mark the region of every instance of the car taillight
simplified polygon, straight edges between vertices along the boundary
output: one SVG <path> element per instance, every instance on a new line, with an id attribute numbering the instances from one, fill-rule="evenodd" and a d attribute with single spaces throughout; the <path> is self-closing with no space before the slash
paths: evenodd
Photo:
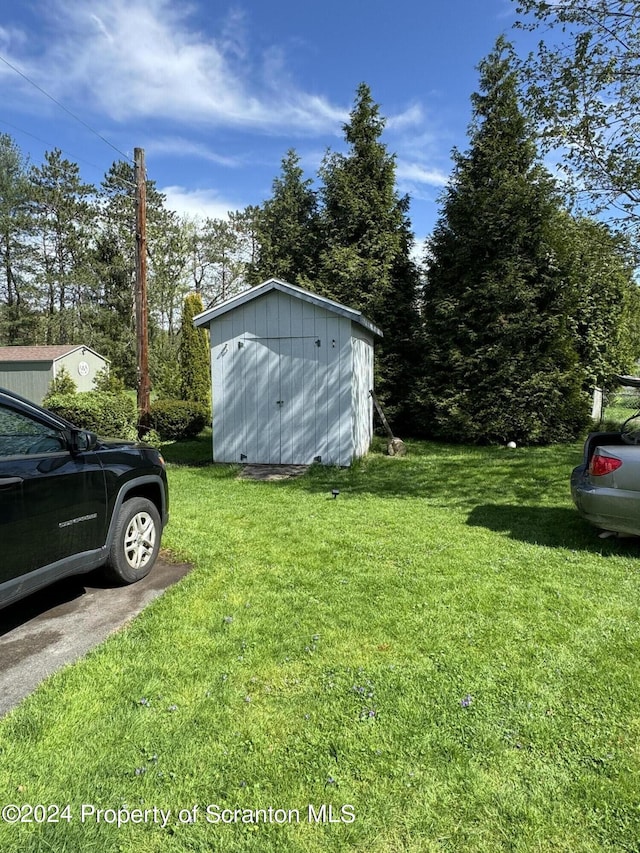
<path id="1" fill-rule="evenodd" d="M 595 476 L 602 476 L 611 473 L 621 467 L 623 461 L 615 457 L 603 456 L 596 453 L 592 458 L 589 468 L 590 475 Z"/>

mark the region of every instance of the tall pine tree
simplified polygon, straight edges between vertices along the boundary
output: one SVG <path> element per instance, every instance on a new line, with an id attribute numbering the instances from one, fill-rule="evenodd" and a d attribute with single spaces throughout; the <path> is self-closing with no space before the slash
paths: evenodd
<path id="1" fill-rule="evenodd" d="M 550 176 L 538 160 L 535 137 L 520 107 L 517 81 L 511 47 L 501 36 L 491 54 L 480 65 L 480 92 L 472 96 L 473 116 L 470 128 L 470 148 L 464 155 L 454 151 L 455 168 L 444 198 L 443 210 L 430 243 L 425 296 L 427 363 L 425 381 L 429 429 L 434 436 L 477 443 L 515 441 L 538 443 L 569 439 L 579 434 L 588 419 L 588 401 L 583 391 L 585 374 L 578 357 L 575 336 L 570 327 L 577 297 L 558 263 L 557 242 L 562 220 L 561 204 Z"/>
<path id="2" fill-rule="evenodd" d="M 412 429 L 410 414 L 415 375 L 420 356 L 419 335 L 420 327 L 416 301 L 418 273 L 410 255 L 413 236 L 407 214 L 408 198 L 398 196 L 395 184 L 395 159 L 380 140 L 385 123 L 367 85 L 363 83 L 358 88 L 355 103 L 344 131 L 349 148 L 347 153 L 330 153 L 325 158 L 320 173 L 323 183 L 322 239 L 317 286 L 326 295 L 361 311 L 383 331 L 385 337 L 377 344 L 376 385 L 398 432 Z"/>
<path id="3" fill-rule="evenodd" d="M 35 278 L 46 299 L 46 343 L 63 343 L 76 342 L 82 323 L 82 317 L 85 307 L 90 306 L 94 297 L 94 279 L 90 266 L 91 229 L 96 218 L 95 187 L 82 182 L 79 166 L 63 157 L 60 148 L 45 153 L 45 160 L 41 167 L 33 166 L 30 172 L 33 200 L 35 236 L 41 246 L 40 263 Z"/>
<path id="4" fill-rule="evenodd" d="M 27 344 L 36 336 L 37 318 L 34 309 L 35 295 L 31 275 L 36 256 L 36 248 L 33 236 L 33 218 L 30 210 L 31 196 L 25 160 L 14 140 L 8 134 L 0 134 L 0 341 L 4 344 Z"/>
<path id="5" fill-rule="evenodd" d="M 301 286 L 308 286 L 315 276 L 317 263 L 318 237 L 318 216 L 316 195 L 312 188 L 312 180 L 303 178 L 303 171 L 299 164 L 299 156 L 292 148 L 283 159 L 281 175 L 273 181 L 273 195 L 260 209 L 256 219 L 256 228 L 259 247 L 258 256 L 249 268 L 249 279 L 253 285 L 273 276 Z"/>

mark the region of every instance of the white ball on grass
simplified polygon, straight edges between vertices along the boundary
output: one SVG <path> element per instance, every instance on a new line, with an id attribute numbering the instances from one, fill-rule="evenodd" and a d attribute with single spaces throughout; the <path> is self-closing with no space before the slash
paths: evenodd
<path id="1" fill-rule="evenodd" d="M 515 441 L 509 441 L 506 446 L 507 448 L 512 449 L 516 449 L 517 446 Z"/>

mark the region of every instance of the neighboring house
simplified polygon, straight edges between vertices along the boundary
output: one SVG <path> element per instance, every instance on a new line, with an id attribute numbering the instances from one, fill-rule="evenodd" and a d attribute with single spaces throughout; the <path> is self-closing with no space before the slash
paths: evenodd
<path id="1" fill-rule="evenodd" d="M 211 349 L 213 416 L 213 457 L 215 461 L 273 464 L 308 464 L 314 462 L 345 466 L 368 451 L 373 433 L 373 403 L 369 392 L 373 387 L 374 338 L 383 333 L 356 310 L 277 279 L 271 279 L 195 316 L 194 325 L 209 328 Z"/>
<path id="2" fill-rule="evenodd" d="M 40 405 L 48 391 L 51 380 L 57 376 L 63 366 L 76 384 L 78 391 L 92 390 L 94 378 L 98 372 L 109 365 L 109 361 L 88 347 L 79 345 L 60 345 L 56 346 L 14 346 L 0 347 L 0 386 L 21 395 Z"/>

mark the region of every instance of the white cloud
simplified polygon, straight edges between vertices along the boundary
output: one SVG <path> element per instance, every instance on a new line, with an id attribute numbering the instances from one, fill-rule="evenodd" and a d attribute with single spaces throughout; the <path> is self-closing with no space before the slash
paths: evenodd
<path id="1" fill-rule="evenodd" d="M 438 187 L 442 187 L 446 185 L 448 181 L 448 175 L 441 170 L 436 168 L 430 168 L 418 163 L 398 160 L 396 171 L 397 178 L 402 181 Z"/>
<path id="2" fill-rule="evenodd" d="M 225 167 L 234 168 L 244 165 L 240 158 L 219 154 L 204 143 L 199 143 L 183 137 L 171 137 L 157 138 L 153 137 L 146 145 L 146 151 L 149 156 L 170 155 L 174 157 L 197 158 Z"/>
<path id="3" fill-rule="evenodd" d="M 213 190 L 205 189 L 197 189 L 193 190 L 178 186 L 166 186 L 158 190 L 166 196 L 166 207 L 182 216 L 190 218 L 207 218 L 226 219 L 230 211 L 241 210 L 247 206 L 243 203 L 224 199 Z"/>
<path id="4" fill-rule="evenodd" d="M 414 104 L 403 112 L 397 115 L 387 118 L 386 123 L 386 129 L 393 131 L 398 131 L 406 129 L 407 127 L 418 126 L 422 124 L 424 120 L 424 115 L 422 107 L 418 104 Z"/>
<path id="5" fill-rule="evenodd" d="M 283 60 L 275 61 L 272 51 L 252 63 L 248 55 L 242 14 L 230 13 L 217 38 L 194 28 L 189 18 L 189 6 L 166 0 L 95 0 L 90 5 L 83 0 L 53 0 L 47 11 L 55 37 L 38 46 L 30 76 L 47 83 L 48 90 L 67 103 L 82 100 L 118 122 L 133 118 L 158 119 L 270 131 L 287 129 L 299 133 L 336 132 L 347 113 L 324 98 L 304 92 L 286 76 Z"/>
<path id="6" fill-rule="evenodd" d="M 26 34 L 13 26 L 10 27 L 0 26 L 0 46 L 5 53 L 11 45 L 23 45 L 26 41 Z"/>

